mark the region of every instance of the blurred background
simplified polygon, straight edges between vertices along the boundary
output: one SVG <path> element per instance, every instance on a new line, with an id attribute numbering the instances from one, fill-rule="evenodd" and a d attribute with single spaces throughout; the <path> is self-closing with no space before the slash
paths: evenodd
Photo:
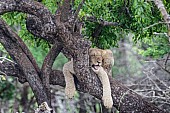
<path id="1" fill-rule="evenodd" d="M 94 1 L 87 0 L 85 4 L 80 12 L 79 16 L 82 20 L 84 24 L 82 33 L 84 37 L 92 41 L 92 46 L 104 49 L 111 49 L 114 57 L 115 63 L 112 69 L 112 76 L 123 84 L 142 96 L 145 99 L 153 103 L 162 109 L 170 112 L 170 43 L 167 34 L 167 28 L 166 24 L 162 22 L 163 20 L 159 11 L 152 1 L 138 0 L 105 0 L 107 1 L 99 0 L 92 0 Z M 10 77 L 1 72 L 0 75 L 0 113 L 14 113 L 18 112 L 33 113 L 36 108 L 38 107 L 33 93 L 32 93 L 31 89 L 27 83 L 22 84 L 18 82 L 17 78 Z M 76 92 L 75 99 L 69 100 L 65 97 L 64 88 L 59 86 L 55 86 L 51 85 L 52 97 L 52 106 L 60 113 L 102 113 L 102 106 L 101 101 L 88 94 Z M 27 31 L 25 23 L 26 14 L 16 12 L 11 13 L 7 13 L 1 16 L 8 24 L 8 25 L 14 29 L 27 45 L 38 63 L 40 68 L 46 55 L 51 47 L 46 41 L 34 36 Z M 62 70 L 63 66 L 68 60 L 61 52 L 53 65 L 53 69 Z M 57 8 L 57 3 L 62 2 L 59 0 L 42 0 L 42 3 L 47 6 L 53 14 Z M 0 47 L 0 62 L 7 60 L 12 60 L 1 44 Z M 99 23 L 100 21 L 117 22 L 118 26 L 104 26 Z M 170 5 L 167 0 L 163 0 L 163 2 L 169 14 L 170 14 Z M 84 19 L 82 18 L 92 16 L 96 18 L 97 22 L 89 22 L 88 19 Z M 75 0 L 73 11 L 76 9 L 81 0 Z M 120 113 L 114 107 L 111 111 L 106 112 Z"/>

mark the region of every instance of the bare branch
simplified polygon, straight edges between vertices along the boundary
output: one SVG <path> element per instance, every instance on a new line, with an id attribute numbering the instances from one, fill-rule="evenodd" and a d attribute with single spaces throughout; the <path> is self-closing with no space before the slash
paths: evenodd
<path id="1" fill-rule="evenodd" d="M 161 0 L 154 0 L 154 2 L 157 7 L 160 11 L 163 17 L 165 22 L 167 23 L 168 29 L 169 43 L 170 41 L 170 16 L 167 12 L 163 3 Z"/>
<path id="2" fill-rule="evenodd" d="M 58 43 L 55 43 L 52 48 L 51 48 L 49 52 L 45 58 L 44 62 L 43 63 L 41 71 L 42 75 L 41 76 L 43 85 L 45 90 L 47 94 L 47 96 L 49 100 L 48 106 L 49 105 L 51 105 L 51 95 L 50 88 L 49 79 L 52 68 L 53 62 L 54 64 L 55 59 L 58 55 L 60 52 L 62 48 L 62 45 Z"/>
<path id="3" fill-rule="evenodd" d="M 97 19 L 96 17 L 90 16 L 89 17 L 88 16 L 86 20 L 91 22 L 95 22 L 102 25 L 103 26 L 118 26 L 120 24 L 116 22 L 109 22 L 102 19 Z"/>
<path id="4" fill-rule="evenodd" d="M 142 29 L 144 30 L 148 29 L 159 24 L 170 24 L 170 22 L 166 23 L 168 22 L 157 22 L 159 23 L 155 23 L 144 28 Z"/>
<path id="5" fill-rule="evenodd" d="M 166 69 L 167 67 L 167 63 L 170 56 L 170 51 L 167 56 L 164 64 L 164 68 Z"/>
<path id="6" fill-rule="evenodd" d="M 166 72 L 170 74 L 170 71 L 167 70 L 161 65 L 157 62 L 156 63 L 157 65 Z"/>

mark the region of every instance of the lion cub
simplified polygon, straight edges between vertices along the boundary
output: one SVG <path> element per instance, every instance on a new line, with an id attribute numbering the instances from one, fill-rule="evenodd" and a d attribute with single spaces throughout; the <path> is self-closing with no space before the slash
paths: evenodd
<path id="1" fill-rule="evenodd" d="M 98 75 L 103 87 L 103 94 L 102 99 L 105 107 L 108 108 L 112 108 L 113 102 L 111 94 L 110 82 L 109 81 L 108 75 L 111 75 L 111 67 L 114 62 L 113 55 L 111 50 L 105 50 L 94 48 L 90 48 L 89 51 L 89 56 L 90 66 L 94 72 Z M 75 73 L 73 67 L 73 59 L 65 64 L 64 64 L 63 68 L 63 72 L 65 79 L 66 85 L 65 89 L 65 93 L 68 98 L 72 98 L 74 95 L 76 90 L 74 82 L 73 74 Z"/>

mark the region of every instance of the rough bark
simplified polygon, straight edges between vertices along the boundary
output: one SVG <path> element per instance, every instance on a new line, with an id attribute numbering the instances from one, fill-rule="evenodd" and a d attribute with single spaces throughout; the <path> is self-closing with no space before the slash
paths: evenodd
<path id="1" fill-rule="evenodd" d="M 29 0 L 0 0 L 0 14 L 11 11 L 19 11 L 34 15 L 39 18 L 35 18 L 34 16 L 29 16 L 29 19 L 27 19 L 27 27 L 29 31 L 35 35 L 47 40 L 49 43 L 56 42 L 62 43 L 65 56 L 72 56 L 74 60 L 75 80 L 77 90 L 88 93 L 100 99 L 102 98 L 102 86 L 99 80 L 93 71 L 89 70 L 89 60 L 88 51 L 90 47 L 91 43 L 87 40 L 83 39 L 83 37 L 80 33 L 74 32 L 71 26 L 73 26 L 74 22 L 68 18 L 64 19 L 64 22 L 54 18 L 55 16 L 50 13 L 47 8 L 40 4 L 40 3 Z M 16 38 L 12 34 L 7 34 L 4 29 L 8 26 L 4 26 L 4 22 L 1 20 L 0 27 L 0 41 L 4 46 L 10 55 L 17 64 L 11 64 L 7 63 L 7 68 L 5 62 L 0 64 L 0 71 L 6 72 L 12 76 L 16 76 L 22 79 L 23 82 L 28 81 L 34 92 L 36 99 L 39 104 L 45 101 L 49 103 L 47 95 L 44 90 L 44 87 L 49 86 L 48 81 L 48 76 L 45 80 L 46 85 L 43 87 L 41 79 L 39 77 L 37 72 L 35 68 L 21 48 L 16 44 L 17 40 L 12 40 Z M 147 102 L 140 96 L 120 83 L 113 79 L 114 78 L 109 77 L 111 86 L 113 102 L 114 106 L 122 113 L 127 113 L 131 112 L 138 113 L 164 113 L 164 111 L 158 108 L 152 104 Z M 57 84 L 65 87 L 64 77 L 62 71 L 53 71 L 49 74 L 49 70 L 46 72 L 45 70 L 43 76 L 50 75 L 49 80 L 49 84 Z M 52 62 L 48 64 L 44 64 L 44 68 L 48 68 L 51 67 L 53 60 L 49 60 Z M 63 17 L 68 17 L 64 14 L 68 14 L 68 12 L 64 13 L 63 11 Z M 71 2 L 71 0 L 64 0 L 67 2 Z M 35 20 L 35 23 L 29 23 Z M 56 57 L 53 53 L 53 59 Z M 22 73 L 25 76 L 20 77 Z M 68 3 L 66 3 L 66 5 L 71 5 Z M 13 71 L 10 73 L 10 69 Z M 47 59 L 50 55 L 46 57 Z M 39 25 L 36 24 L 39 23 Z"/>
<path id="2" fill-rule="evenodd" d="M 56 57 L 57 57 L 60 52 L 62 48 L 62 45 L 56 42 L 57 43 L 54 43 L 53 47 L 52 47 L 47 55 L 44 60 L 41 71 L 41 76 L 40 78 L 42 79 L 42 83 L 44 87 L 44 89 L 47 95 L 49 102 L 48 104 L 51 106 L 51 96 L 50 87 L 49 80 L 50 74 L 52 70 L 52 67 Z"/>

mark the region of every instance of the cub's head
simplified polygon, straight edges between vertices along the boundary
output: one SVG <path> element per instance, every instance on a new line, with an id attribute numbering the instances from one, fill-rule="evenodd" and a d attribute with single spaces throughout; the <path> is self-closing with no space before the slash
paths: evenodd
<path id="1" fill-rule="evenodd" d="M 100 69 L 98 68 L 102 66 L 102 50 L 100 49 L 94 48 L 90 48 L 89 50 L 89 54 L 90 60 L 89 58 L 90 62 L 90 66 L 94 69 L 92 70 L 96 70 L 96 71 Z"/>

